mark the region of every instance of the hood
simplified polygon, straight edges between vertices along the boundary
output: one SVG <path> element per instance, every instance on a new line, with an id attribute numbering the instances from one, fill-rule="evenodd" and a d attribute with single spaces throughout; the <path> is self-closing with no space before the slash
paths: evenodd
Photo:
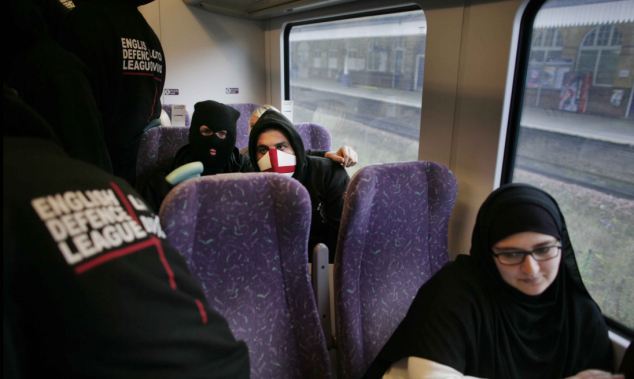
<path id="1" fill-rule="evenodd" d="M 61 146 L 50 125 L 35 111 L 23 101 L 14 90 L 5 85 L 3 88 L 3 106 L 2 123 L 3 137 L 29 137 L 50 140 Z"/>
<path id="2" fill-rule="evenodd" d="M 257 163 L 256 152 L 257 142 L 260 135 L 264 132 L 272 129 L 280 131 L 289 141 L 296 157 L 296 163 L 295 172 L 292 177 L 303 182 L 307 164 L 305 152 L 303 143 L 300 136 L 290 120 L 289 120 L 280 113 L 273 110 L 266 110 L 254 125 L 249 136 L 249 157 L 252 165 L 255 171 L 260 171 Z"/>
<path id="3" fill-rule="evenodd" d="M 6 47 L 14 54 L 9 54 L 9 62 L 11 62 L 19 52 L 25 51 L 33 45 L 42 40 L 50 38 L 46 20 L 42 12 L 32 1 L 26 0 L 13 0 L 9 2 L 6 11 L 6 18 L 5 25 L 7 29 L 11 31 L 11 38 L 6 38 Z"/>

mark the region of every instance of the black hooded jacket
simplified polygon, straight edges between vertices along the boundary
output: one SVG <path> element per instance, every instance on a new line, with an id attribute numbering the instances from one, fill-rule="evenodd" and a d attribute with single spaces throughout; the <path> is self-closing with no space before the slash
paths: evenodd
<path id="1" fill-rule="evenodd" d="M 160 98 L 162 94 L 166 70 L 166 64 L 161 43 L 152 29 L 136 7 L 149 1 L 135 0 L 86 0 L 78 3 L 77 7 L 68 14 L 61 28 L 61 41 L 63 46 L 78 56 L 88 68 L 95 98 L 103 119 L 106 144 L 112 161 L 114 174 L 134 183 L 137 153 L 141 135 L 148 125 L 160 116 L 161 109 Z"/>
<path id="2" fill-rule="evenodd" d="M 208 307 L 201 286 L 191 275 L 182 256 L 166 242 L 158 218 L 125 181 L 78 160 L 69 158 L 60 147 L 46 122 L 14 95 L 4 89 L 3 105 L 3 377 L 15 378 L 248 378 L 249 364 L 246 344 L 235 340 L 224 318 Z"/>
<path id="3" fill-rule="evenodd" d="M 290 121 L 279 113 L 273 110 L 267 110 L 258 120 L 251 130 L 249 140 L 249 157 L 251 161 L 251 165 L 255 171 L 259 171 L 256 154 L 258 137 L 265 131 L 275 129 L 283 133 L 290 143 L 296 158 L 296 166 L 293 177 L 302 183 L 309 193 L 311 199 L 312 209 L 311 226 L 309 242 L 309 249 L 318 243 L 325 243 L 329 249 L 329 261 L 333 262 L 335 253 L 340 222 L 343 205 L 343 198 L 349 182 L 349 176 L 342 166 L 326 158 L 306 155 L 301 138 Z"/>

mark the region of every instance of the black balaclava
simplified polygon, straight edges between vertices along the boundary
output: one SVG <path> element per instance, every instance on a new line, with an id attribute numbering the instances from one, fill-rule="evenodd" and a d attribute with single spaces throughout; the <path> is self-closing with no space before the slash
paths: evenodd
<path id="1" fill-rule="evenodd" d="M 249 135 L 249 155 L 254 171 L 260 171 L 257 160 L 257 142 L 261 134 L 266 131 L 271 129 L 280 131 L 288 140 L 294 152 L 296 159 L 296 164 L 294 173 L 292 177 L 303 183 L 306 170 L 306 157 L 303 143 L 300 136 L 290 120 L 277 111 L 270 109 L 263 113 L 262 115 L 254 125 Z"/>
<path id="2" fill-rule="evenodd" d="M 236 123 L 240 115 L 238 111 L 231 107 L 218 102 L 209 100 L 196 103 L 191 123 L 189 135 L 189 142 L 191 146 L 194 158 L 202 162 L 204 166 L 204 170 L 203 175 L 211 175 L 224 172 L 224 169 L 228 164 L 236 142 Z M 200 129 L 203 124 L 215 133 L 211 136 L 202 136 Z M 215 132 L 226 130 L 227 134 L 225 139 L 220 139 Z"/>

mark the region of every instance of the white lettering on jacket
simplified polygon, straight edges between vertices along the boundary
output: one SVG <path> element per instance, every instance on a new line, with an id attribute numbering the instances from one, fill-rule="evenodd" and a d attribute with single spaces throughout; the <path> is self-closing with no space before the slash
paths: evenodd
<path id="1" fill-rule="evenodd" d="M 103 190 L 71 191 L 39 197 L 31 200 L 31 205 L 55 242 L 65 261 L 72 266 L 94 256 L 146 238 L 150 235 L 155 235 L 163 239 L 165 235 L 161 227 L 158 216 L 153 214 L 141 215 L 138 220 L 133 219 L 126 211 L 112 189 Z M 148 207 L 140 199 L 128 194 L 127 199 L 137 211 L 147 211 Z"/>

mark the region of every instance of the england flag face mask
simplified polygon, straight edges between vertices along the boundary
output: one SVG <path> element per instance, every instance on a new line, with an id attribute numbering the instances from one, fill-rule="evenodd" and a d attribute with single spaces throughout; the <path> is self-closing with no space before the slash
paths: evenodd
<path id="1" fill-rule="evenodd" d="M 294 174 L 296 163 L 296 159 L 295 155 L 289 154 L 279 150 L 274 147 L 270 147 L 268 152 L 258 160 L 258 166 L 261 172 L 276 172 L 290 177 Z"/>

